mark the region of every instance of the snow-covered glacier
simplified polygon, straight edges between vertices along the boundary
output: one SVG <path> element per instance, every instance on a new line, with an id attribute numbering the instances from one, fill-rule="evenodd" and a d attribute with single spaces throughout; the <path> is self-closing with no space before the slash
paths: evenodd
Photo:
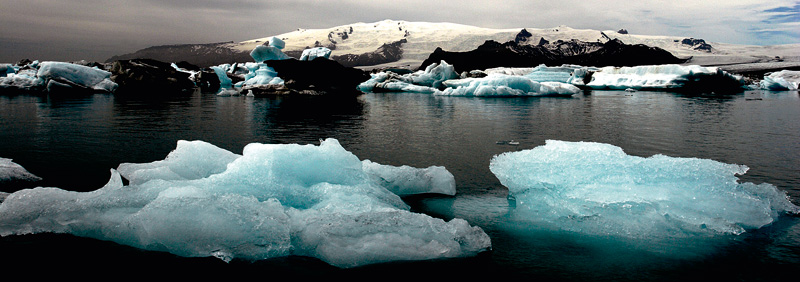
<path id="1" fill-rule="evenodd" d="M 729 164 L 707 159 L 681 158 L 658 155 L 645 158 L 626 154 L 621 148 L 608 144 L 588 142 L 572 142 L 549 140 L 546 144 L 532 149 L 496 155 L 490 162 L 490 169 L 508 190 L 515 204 L 513 214 L 518 220 L 535 225 L 593 235 L 640 239 L 676 238 L 716 236 L 722 234 L 739 234 L 771 224 L 783 214 L 799 214 L 800 208 L 789 201 L 787 195 L 770 184 L 740 183 L 736 175 L 744 174 L 749 168 L 743 165 Z"/>
<path id="2" fill-rule="evenodd" d="M 454 193 L 455 182 L 451 174 L 439 166 L 423 169 L 387 166 L 360 159 L 345 149 L 334 139 L 325 139 L 319 145 L 279 144 L 248 144 L 240 155 L 201 141 L 179 141 L 176 149 L 163 160 L 147 163 L 125 163 L 112 170 L 110 181 L 102 188 L 89 192 L 74 192 L 52 187 L 40 187 L 12 192 L 0 205 L 0 235 L 54 232 L 108 240 L 148 250 L 164 251 L 183 256 L 212 256 L 228 261 L 233 259 L 256 260 L 292 255 L 316 257 L 335 266 L 348 267 L 398 260 L 419 260 L 471 256 L 491 248 L 491 241 L 485 232 L 461 219 L 446 221 L 413 212 L 392 189 L 409 193 Z"/>

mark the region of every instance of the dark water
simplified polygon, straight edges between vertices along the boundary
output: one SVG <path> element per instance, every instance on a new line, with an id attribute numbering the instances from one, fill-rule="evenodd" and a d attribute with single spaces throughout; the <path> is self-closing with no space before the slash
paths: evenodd
<path id="1" fill-rule="evenodd" d="M 795 204 L 800 204 L 800 98 L 797 92 L 750 91 L 721 97 L 652 92 L 593 91 L 566 98 L 477 98 L 432 96 L 427 94 L 366 94 L 356 98 L 334 99 L 307 97 L 223 97 L 198 93 L 178 97 L 156 98 L 102 95 L 64 97 L 21 94 L 0 95 L 0 157 L 9 158 L 45 180 L 40 185 L 87 192 L 105 185 L 110 175 L 109 170 L 124 162 L 149 162 L 162 159 L 175 147 L 177 140 L 203 140 L 239 154 L 248 142 L 318 144 L 321 138 L 334 138 L 360 158 L 385 164 L 421 167 L 443 165 L 456 176 L 458 194 L 454 197 L 431 196 L 406 198 L 415 211 L 446 219 L 462 218 L 484 229 L 492 239 L 493 251 L 474 258 L 419 262 L 401 262 L 338 270 L 314 259 L 291 257 L 258 262 L 224 262 L 209 258 L 184 258 L 162 253 L 146 252 L 106 242 L 53 234 L 0 237 L 0 268 L 9 269 L 26 266 L 59 270 L 48 274 L 100 270 L 146 276 L 151 272 L 132 269 L 168 271 L 169 275 L 204 274 L 231 277 L 244 274 L 316 275 L 367 278 L 391 275 L 398 278 L 451 277 L 524 277 L 530 280 L 620 281 L 731 280 L 770 281 L 800 270 L 800 218 L 783 216 L 777 223 L 742 235 L 700 240 L 678 240 L 674 242 L 636 242 L 588 236 L 521 225 L 510 220 L 507 215 L 512 208 L 505 189 L 488 169 L 491 157 L 502 152 L 522 150 L 544 144 L 547 139 L 602 142 L 622 147 L 629 154 L 643 156 L 662 154 L 677 157 L 695 157 L 747 165 L 751 170 L 740 179 L 749 182 L 768 182 L 787 192 Z M 516 140 L 519 146 L 496 144 L 499 140 Z"/>

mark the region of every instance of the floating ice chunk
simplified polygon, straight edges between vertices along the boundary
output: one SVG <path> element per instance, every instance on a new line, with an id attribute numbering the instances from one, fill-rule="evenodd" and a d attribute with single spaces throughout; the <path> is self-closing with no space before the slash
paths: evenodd
<path id="1" fill-rule="evenodd" d="M 0 235 L 55 232 L 108 240 L 148 250 L 164 251 L 183 256 L 212 256 L 227 261 L 234 259 L 255 260 L 294 255 L 317 257 L 335 266 L 348 267 L 397 260 L 415 260 L 471 256 L 491 248 L 489 237 L 480 228 L 469 226 L 466 221 L 458 219 L 446 221 L 411 212 L 401 198 L 375 182 L 372 173 L 387 175 L 383 170 L 395 171 L 380 166 L 370 172 L 356 156 L 345 150 L 335 139 L 326 139 L 319 146 L 305 145 L 248 144 L 241 156 L 200 141 L 181 141 L 165 160 L 144 164 L 121 164 L 117 170 L 111 170 L 111 178 L 105 186 L 95 191 L 82 193 L 42 187 L 11 193 L 0 205 Z M 423 174 L 412 171 L 401 171 L 413 178 Z M 122 174 L 130 181 L 128 185 L 123 185 Z"/>
<path id="2" fill-rule="evenodd" d="M 17 70 L 15 69 L 13 65 L 9 64 L 0 64 L 0 78 L 5 77 L 10 74 L 15 74 Z"/>
<path id="3" fill-rule="evenodd" d="M 492 74 L 482 78 L 470 78 L 444 81 L 443 85 L 447 87 L 445 90 L 436 92 L 437 95 L 461 96 L 566 96 L 570 96 L 579 93 L 580 89 L 573 85 L 559 82 L 537 82 L 523 76 L 496 74 Z"/>
<path id="4" fill-rule="evenodd" d="M 272 46 L 259 45 L 254 48 L 250 53 L 251 57 L 255 60 L 255 62 L 261 63 L 268 60 L 283 60 L 290 59 L 290 57 L 281 51 L 279 48 Z"/>
<path id="5" fill-rule="evenodd" d="M 414 168 L 409 166 L 401 166 L 399 167 L 379 164 L 364 159 L 363 164 L 364 171 L 371 176 L 375 182 L 396 194 L 401 196 L 418 194 L 431 193 L 450 195 L 456 195 L 456 188 L 454 176 L 442 166 L 433 166 L 423 169 Z"/>
<path id="6" fill-rule="evenodd" d="M 524 220 L 582 233 L 638 238 L 662 238 L 720 234 L 738 234 L 770 224 L 784 213 L 797 214 L 800 209 L 789 201 L 786 194 L 769 184 L 738 183 L 737 174 L 743 174 L 748 170 L 746 166 L 722 163 L 711 160 L 691 158 L 676 158 L 658 155 L 647 158 L 626 155 L 621 148 L 606 144 L 583 142 L 568 142 L 548 140 L 545 145 L 528 150 L 497 155 L 491 160 L 490 169 L 509 190 L 516 202 L 515 215 Z"/>
<path id="7" fill-rule="evenodd" d="M 764 78 L 760 83 L 761 89 L 779 91 L 796 90 L 800 89 L 800 71 L 785 70 L 780 71 L 767 74 Z"/>
<path id="8" fill-rule="evenodd" d="M 280 78 L 275 70 L 265 64 L 262 63 L 255 66 L 251 65 L 247 65 L 247 68 L 252 70 L 245 76 L 245 81 L 242 86 L 266 85 L 269 84 L 284 84 L 284 80 Z"/>
<path id="9" fill-rule="evenodd" d="M 370 79 L 360 84 L 357 89 L 366 92 L 408 92 L 433 93 L 443 86 L 443 82 L 450 79 L 454 79 L 459 77 L 453 66 L 443 61 L 439 63 L 434 63 L 427 66 L 425 70 L 420 70 L 415 72 L 400 75 L 393 72 L 381 72 L 371 75 Z"/>
<path id="10" fill-rule="evenodd" d="M 581 68 L 580 66 L 564 65 L 557 67 L 548 67 L 544 65 L 539 65 L 531 70 L 530 72 L 524 75 L 534 81 L 541 82 L 552 82 L 571 83 L 574 78 L 572 74 L 577 69 Z"/>
<path id="11" fill-rule="evenodd" d="M 275 37 L 271 37 L 269 40 L 269 46 L 271 46 L 281 50 L 285 48 L 285 42 L 279 38 Z"/>
<path id="12" fill-rule="evenodd" d="M 117 88 L 117 84 L 110 80 L 111 73 L 94 67 L 89 67 L 70 63 L 60 62 L 48 62 L 39 63 L 39 68 L 37 73 L 37 77 L 48 81 L 48 84 L 53 81 L 61 85 L 68 87 L 76 86 L 99 91 L 112 92 Z"/>
<path id="13" fill-rule="evenodd" d="M 704 67 L 696 65 L 652 65 L 648 66 L 622 67 L 604 67 L 594 71 L 586 71 L 575 75 L 576 85 L 583 85 L 584 78 L 579 77 L 580 74 L 591 75 L 590 81 L 584 85 L 593 89 L 616 89 L 620 90 L 629 88 L 636 89 L 653 89 L 657 90 L 680 89 L 692 90 L 699 89 L 725 89 L 742 88 L 744 84 L 743 78 L 728 73 L 716 67 Z"/>
<path id="14" fill-rule="evenodd" d="M 24 168 L 20 165 L 14 162 L 10 159 L 0 158 L 0 184 L 15 182 L 20 181 L 37 181 L 41 180 L 41 178 L 31 173 Z"/>
<path id="15" fill-rule="evenodd" d="M 331 49 L 324 47 L 316 47 L 314 48 L 310 48 L 303 51 L 301 56 L 299 60 L 304 61 L 310 61 L 318 57 L 329 58 L 331 54 Z"/>
<path id="16" fill-rule="evenodd" d="M 45 80 L 40 78 L 36 76 L 36 70 L 32 69 L 25 69 L 27 70 L 22 70 L 15 74 L 9 74 L 5 77 L 0 77 L 0 88 L 13 88 L 25 90 L 34 90 L 42 88 L 45 86 Z"/>
<path id="17" fill-rule="evenodd" d="M 231 88 L 232 86 L 232 80 L 229 76 L 228 78 L 227 72 L 225 66 L 211 66 L 213 67 L 209 67 L 214 71 L 218 78 L 220 82 L 220 88 Z"/>

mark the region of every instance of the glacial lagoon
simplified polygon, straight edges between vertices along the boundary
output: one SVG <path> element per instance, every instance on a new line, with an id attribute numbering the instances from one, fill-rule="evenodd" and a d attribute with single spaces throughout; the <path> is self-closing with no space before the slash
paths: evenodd
<path id="1" fill-rule="evenodd" d="M 584 91 L 571 97 L 526 97 L 502 98 L 454 97 L 415 93 L 368 93 L 355 98 L 289 97 L 222 97 L 198 92 L 179 96 L 133 96 L 102 94 L 64 97 L 22 93 L 0 96 L 0 157 L 11 159 L 43 179 L 38 185 L 85 193 L 105 186 L 111 176 L 109 171 L 123 163 L 145 163 L 163 160 L 181 140 L 200 140 L 240 155 L 248 144 L 317 144 L 331 137 L 359 159 L 386 165 L 419 167 L 444 166 L 455 178 L 457 195 L 416 195 L 403 198 L 411 211 L 446 220 L 462 219 L 486 232 L 491 240 L 491 251 L 475 256 L 427 261 L 381 263 L 342 269 L 308 257 L 277 258 L 254 262 L 182 257 L 162 252 L 146 251 L 105 241 L 49 234 L 0 237 L 0 245 L 6 254 L 2 264 L 10 267 L 33 264 L 50 268 L 99 268 L 119 270 L 142 267 L 177 270 L 205 269 L 217 272 L 247 273 L 270 272 L 302 276 L 328 275 L 367 276 L 390 272 L 411 276 L 435 270 L 438 277 L 467 275 L 477 272 L 499 277 L 507 276 L 567 280 L 666 280 L 719 277 L 746 280 L 770 280 L 800 267 L 800 222 L 796 216 L 780 216 L 773 223 L 738 234 L 691 236 L 652 236 L 645 239 L 564 229 L 525 220 L 518 217 L 519 204 L 490 169 L 490 161 L 497 155 L 541 147 L 549 140 L 602 143 L 620 147 L 627 155 L 645 157 L 661 155 L 677 158 L 696 158 L 749 167 L 745 174 L 737 176 L 740 182 L 770 185 L 787 194 L 793 203 L 800 203 L 800 98 L 796 91 L 779 92 L 758 90 L 722 95 L 635 91 Z"/>

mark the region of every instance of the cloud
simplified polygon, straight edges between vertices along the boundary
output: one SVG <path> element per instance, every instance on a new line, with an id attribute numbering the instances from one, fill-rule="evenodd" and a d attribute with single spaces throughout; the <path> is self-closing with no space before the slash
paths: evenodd
<path id="1" fill-rule="evenodd" d="M 635 34 L 666 35 L 702 38 L 708 41 L 744 44 L 767 44 L 800 43 L 796 25 L 800 20 L 800 2 L 783 0 L 755 1 L 751 0 L 705 1 L 685 0 L 599 1 L 571 0 L 547 1 L 510 0 L 506 1 L 434 1 L 426 0 L 392 1 L 360 0 L 331 1 L 183 0 L 77 0 L 73 1 L 51 0 L 0 0 L 0 46 L 11 46 L 21 50 L 0 53 L 0 61 L 14 61 L 22 58 L 64 60 L 103 60 L 113 55 L 131 52 L 154 45 L 240 41 L 284 33 L 300 28 L 324 28 L 358 22 L 372 22 L 387 19 L 436 22 L 451 22 L 493 28 L 546 28 L 563 25 L 579 28 L 604 30 L 625 28 Z"/>

